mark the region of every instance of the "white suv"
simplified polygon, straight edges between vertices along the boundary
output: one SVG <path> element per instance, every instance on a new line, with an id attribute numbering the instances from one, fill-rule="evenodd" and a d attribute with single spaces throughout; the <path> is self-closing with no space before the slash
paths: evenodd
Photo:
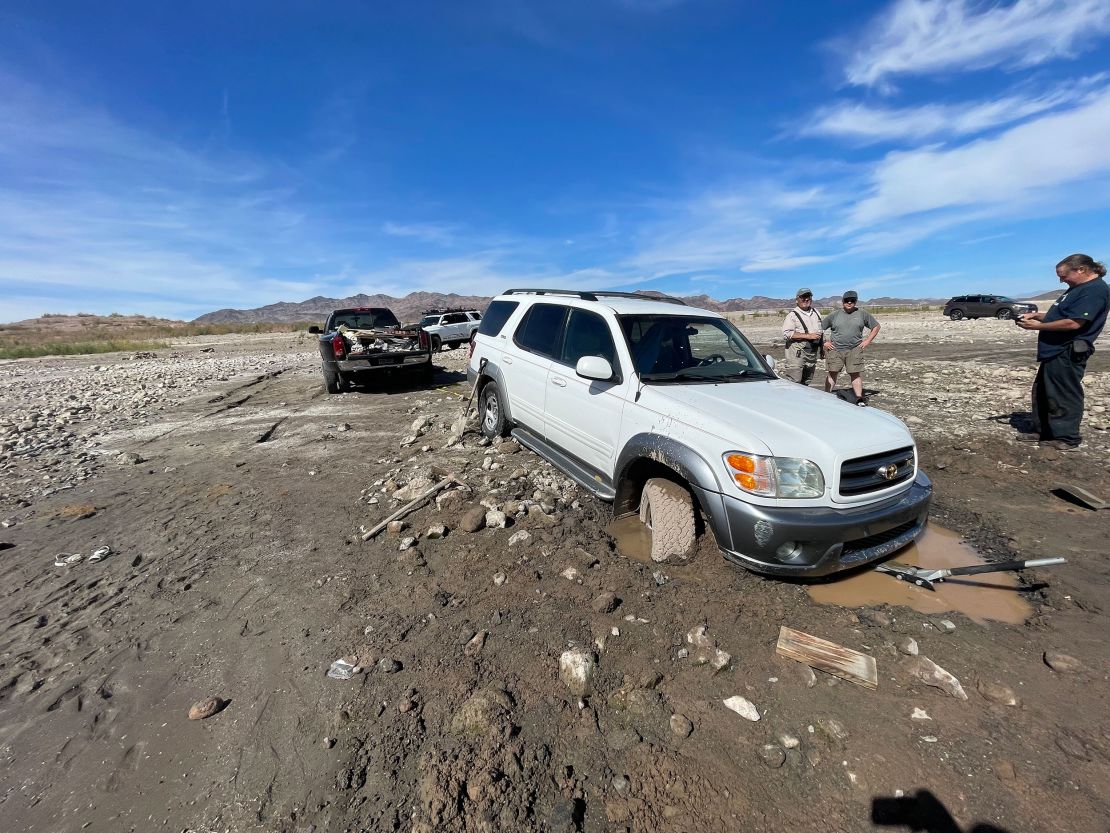
<path id="1" fill-rule="evenodd" d="M 438 351 L 443 347 L 453 348 L 467 343 L 478 328 L 481 320 L 481 314 L 474 310 L 450 310 L 450 311 L 427 312 L 417 325 L 429 334 L 432 352 Z"/>
<path id="2" fill-rule="evenodd" d="M 652 558 L 686 555 L 694 545 L 695 511 L 700 510 L 726 559 L 761 573 L 817 577 L 884 557 L 917 538 L 925 529 L 932 492 L 930 480 L 918 469 L 915 442 L 902 421 L 875 408 L 861 409 L 826 394 L 776 377 L 770 357 L 761 356 L 729 321 L 717 313 L 690 307 L 675 299 L 654 299 L 628 293 L 513 289 L 492 300 L 473 342 L 467 377 L 478 384 L 480 430 L 489 438 L 510 434 L 599 497 L 614 503 L 615 517 L 637 512 L 652 531 Z"/>

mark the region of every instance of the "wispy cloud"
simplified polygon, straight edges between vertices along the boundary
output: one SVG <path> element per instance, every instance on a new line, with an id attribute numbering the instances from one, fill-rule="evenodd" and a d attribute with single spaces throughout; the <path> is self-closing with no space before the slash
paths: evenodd
<path id="1" fill-rule="evenodd" d="M 448 245 L 457 241 L 458 237 L 458 228 L 455 224 L 426 222 L 422 223 L 403 223 L 388 221 L 382 225 L 382 232 L 390 236 L 413 239 L 418 241 L 440 245 Z"/>
<path id="2" fill-rule="evenodd" d="M 765 259 L 749 261 L 739 268 L 743 272 L 784 271 L 806 266 L 829 262 L 835 260 L 836 256 L 795 256 L 772 259 Z"/>
<path id="3" fill-rule="evenodd" d="M 1007 95 L 986 100 L 947 104 L 938 103 L 904 107 L 881 107 L 854 102 L 839 102 L 818 110 L 813 119 L 801 128 L 799 136 L 832 136 L 863 145 L 892 140 L 922 140 L 973 135 L 1077 103 L 1106 83 L 1106 76 L 1101 74 L 1069 83 L 1056 89 L 1036 95 Z"/>
<path id="4" fill-rule="evenodd" d="M 846 80 L 852 85 L 873 86 L 885 84 L 893 77 L 981 69 L 989 67 L 1029 67 L 1059 58 L 1072 58 L 1095 47 L 1096 37 L 1110 30 L 1110 4 L 1103 0 L 1017 0 L 1009 4 L 975 2 L 971 0 L 899 0 L 876 18 L 854 42 L 864 45 L 851 53 L 846 69 Z"/>

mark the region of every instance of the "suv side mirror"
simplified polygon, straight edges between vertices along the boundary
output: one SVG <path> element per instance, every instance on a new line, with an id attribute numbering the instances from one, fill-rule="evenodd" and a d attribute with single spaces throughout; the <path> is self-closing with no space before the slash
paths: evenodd
<path id="1" fill-rule="evenodd" d="M 776 361 L 773 357 L 768 354 L 764 354 L 763 357 L 773 372 L 776 366 Z"/>
<path id="2" fill-rule="evenodd" d="M 308 333 L 317 335 L 321 334 L 321 330 L 319 326 L 313 325 L 308 328 Z"/>
<path id="3" fill-rule="evenodd" d="M 602 357 L 598 356 L 584 356 L 577 361 L 576 370 L 577 375 L 584 378 L 602 381 L 609 381 L 613 376 L 613 369 L 609 361 Z"/>

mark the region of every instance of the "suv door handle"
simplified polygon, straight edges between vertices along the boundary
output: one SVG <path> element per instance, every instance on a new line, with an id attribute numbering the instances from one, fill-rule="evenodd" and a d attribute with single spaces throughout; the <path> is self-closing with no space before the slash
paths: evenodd
<path id="1" fill-rule="evenodd" d="M 552 377 L 551 382 L 555 385 L 561 387 L 566 387 L 567 383 L 566 381 L 560 377 Z"/>
<path id="2" fill-rule="evenodd" d="M 502 363 L 511 365 L 513 362 L 512 358 L 509 356 L 503 356 L 502 361 Z"/>

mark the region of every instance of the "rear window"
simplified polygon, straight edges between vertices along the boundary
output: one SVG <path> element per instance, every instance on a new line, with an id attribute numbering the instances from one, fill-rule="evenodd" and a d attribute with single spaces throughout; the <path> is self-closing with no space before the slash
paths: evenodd
<path id="1" fill-rule="evenodd" d="M 478 331 L 482 335 L 496 336 L 500 333 L 506 322 L 520 304 L 515 301 L 492 301 L 489 305 Z"/>
<path id="2" fill-rule="evenodd" d="M 400 325 L 394 314 L 388 309 L 340 312 L 335 313 L 332 322 L 332 329 L 336 329 L 343 324 L 350 329 L 376 329 L 396 327 Z"/>
<path id="3" fill-rule="evenodd" d="M 514 339 L 515 343 L 524 349 L 554 358 L 556 358 L 563 333 L 567 307 L 549 304 L 535 304 L 527 312 L 516 332 Z"/>

